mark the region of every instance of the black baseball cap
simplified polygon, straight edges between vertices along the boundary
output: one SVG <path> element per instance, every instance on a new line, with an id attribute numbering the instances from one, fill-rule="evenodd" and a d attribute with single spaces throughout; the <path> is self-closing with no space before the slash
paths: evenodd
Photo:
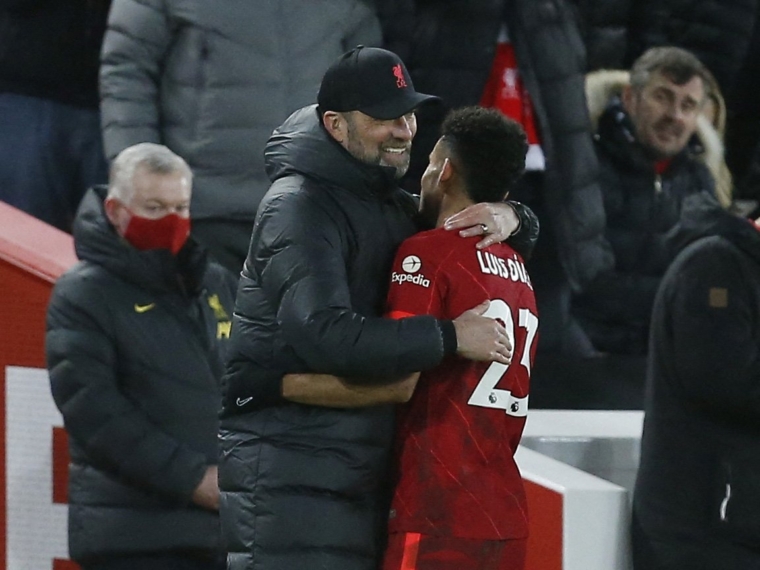
<path id="1" fill-rule="evenodd" d="M 410 112 L 423 103 L 439 101 L 437 97 L 416 92 L 406 67 L 399 57 L 388 50 L 360 45 L 341 56 L 326 72 L 322 80 L 318 96 L 319 112 L 333 111 L 338 112 L 359 111 L 376 119 L 385 120 L 395 119 Z"/>

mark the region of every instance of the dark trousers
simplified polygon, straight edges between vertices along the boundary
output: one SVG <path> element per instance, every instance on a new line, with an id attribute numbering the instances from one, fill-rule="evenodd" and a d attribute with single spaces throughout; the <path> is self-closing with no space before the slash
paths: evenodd
<path id="1" fill-rule="evenodd" d="M 0 200 L 52 225 L 66 231 L 70 231 L 76 210 L 83 195 L 89 186 L 107 183 L 107 164 L 103 152 L 99 112 L 95 109 L 82 109 L 43 99 L 9 93 L 0 93 Z"/>
<path id="2" fill-rule="evenodd" d="M 174 553 L 157 554 L 147 555 L 126 555 L 101 559 L 96 562 L 81 563 L 82 570 L 226 570 L 226 556 L 221 553 L 215 557 L 203 555 L 197 555 Z"/>

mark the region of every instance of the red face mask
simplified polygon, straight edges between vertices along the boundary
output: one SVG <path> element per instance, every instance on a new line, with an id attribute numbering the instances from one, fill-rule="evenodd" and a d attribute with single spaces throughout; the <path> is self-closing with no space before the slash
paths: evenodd
<path id="1" fill-rule="evenodd" d="M 138 250 L 169 249 L 175 256 L 186 242 L 190 232 L 190 219 L 174 214 L 169 214 L 157 219 L 145 218 L 132 214 L 123 237 Z"/>

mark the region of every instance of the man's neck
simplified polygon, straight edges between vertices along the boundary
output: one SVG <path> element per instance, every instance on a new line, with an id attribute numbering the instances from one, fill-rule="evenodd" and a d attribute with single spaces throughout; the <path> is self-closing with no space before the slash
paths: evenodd
<path id="1" fill-rule="evenodd" d="M 460 212 L 470 206 L 474 204 L 474 202 L 468 198 L 463 197 L 455 198 L 449 198 L 448 196 L 444 198 L 435 227 L 439 228 L 443 226 L 446 219 Z"/>

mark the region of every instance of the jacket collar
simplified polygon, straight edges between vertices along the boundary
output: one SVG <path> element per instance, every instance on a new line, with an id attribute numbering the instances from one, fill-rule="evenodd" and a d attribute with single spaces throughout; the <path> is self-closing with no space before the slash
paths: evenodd
<path id="1" fill-rule="evenodd" d="M 199 292 L 207 266 L 207 255 L 191 237 L 176 257 L 167 250 L 139 251 L 118 235 L 105 214 L 104 203 L 108 189 L 99 185 L 89 190 L 83 199 L 75 219 L 73 232 L 76 252 L 79 259 L 101 266 L 125 280 L 152 291 L 161 292 L 182 292 L 195 295 Z"/>

